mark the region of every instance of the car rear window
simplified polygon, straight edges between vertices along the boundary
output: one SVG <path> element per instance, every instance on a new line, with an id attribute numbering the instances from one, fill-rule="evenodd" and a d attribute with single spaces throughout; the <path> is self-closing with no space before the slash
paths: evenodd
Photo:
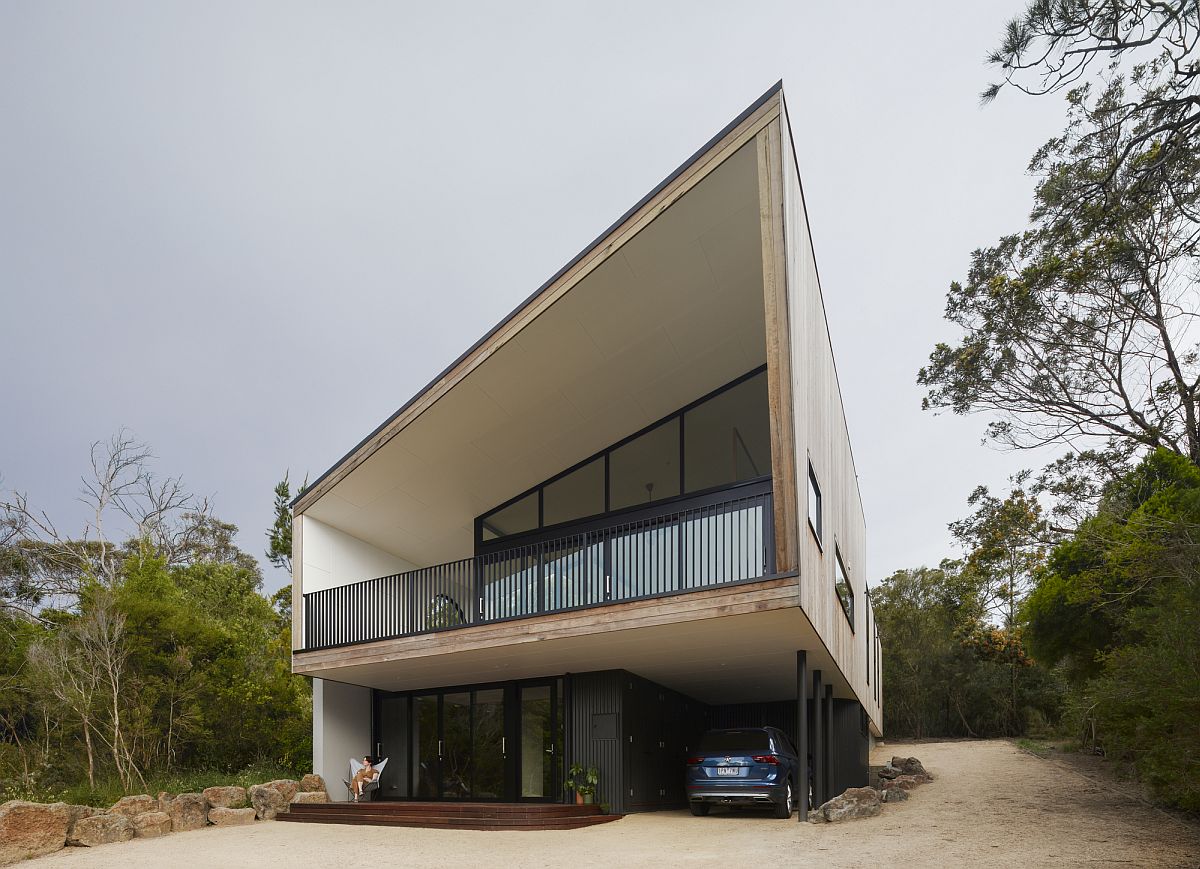
<path id="1" fill-rule="evenodd" d="M 764 730 L 751 729 L 747 730 L 732 730 L 710 731 L 704 734 L 700 743 L 699 750 L 703 753 L 719 753 L 730 754 L 736 752 L 769 751 L 770 747 L 768 734 Z"/>

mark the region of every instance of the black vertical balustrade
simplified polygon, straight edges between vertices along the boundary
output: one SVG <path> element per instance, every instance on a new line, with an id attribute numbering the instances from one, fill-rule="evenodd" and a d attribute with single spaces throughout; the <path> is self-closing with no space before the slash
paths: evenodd
<path id="1" fill-rule="evenodd" d="M 775 574 L 772 495 L 769 490 L 716 503 L 706 503 L 607 526 L 593 527 L 568 535 L 375 579 L 305 593 L 303 618 L 305 650 L 315 650 L 648 598 L 761 579 Z"/>

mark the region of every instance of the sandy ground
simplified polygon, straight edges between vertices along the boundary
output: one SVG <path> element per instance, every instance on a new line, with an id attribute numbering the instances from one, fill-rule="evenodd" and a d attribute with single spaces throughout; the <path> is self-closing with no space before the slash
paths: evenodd
<path id="1" fill-rule="evenodd" d="M 337 866 L 353 853 L 359 865 L 382 867 L 716 866 L 927 867 L 1067 867 L 1117 864 L 1139 867 L 1200 867 L 1200 830 L 1154 809 L 1102 781 L 1081 776 L 1067 766 L 1032 756 L 1003 741 L 975 741 L 880 747 L 871 760 L 880 764 L 894 753 L 917 755 L 937 780 L 918 789 L 908 802 L 886 805 L 878 818 L 832 825 L 777 821 L 755 813 L 717 813 L 698 819 L 683 811 L 633 815 L 609 824 L 572 831 L 516 832 L 449 831 L 379 827 L 262 823 L 246 828 L 216 828 L 90 849 L 74 848 L 21 864 L 32 869 L 136 869 L 140 867 Z"/>

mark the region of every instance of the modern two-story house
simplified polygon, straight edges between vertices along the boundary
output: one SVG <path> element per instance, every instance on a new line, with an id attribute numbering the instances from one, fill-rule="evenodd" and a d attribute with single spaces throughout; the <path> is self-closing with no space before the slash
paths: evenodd
<path id="1" fill-rule="evenodd" d="M 366 753 L 387 757 L 379 800 L 572 801 L 565 773 L 574 763 L 600 770 L 597 799 L 618 813 L 685 805 L 688 748 L 706 728 L 771 725 L 787 734 L 808 766 L 817 803 L 867 779 L 867 749 L 883 723 L 880 648 L 866 584 L 865 524 L 782 86 L 767 92 L 309 487 L 294 503 L 293 671 L 313 677 L 315 769 L 333 784 L 343 778 L 348 758 Z"/>

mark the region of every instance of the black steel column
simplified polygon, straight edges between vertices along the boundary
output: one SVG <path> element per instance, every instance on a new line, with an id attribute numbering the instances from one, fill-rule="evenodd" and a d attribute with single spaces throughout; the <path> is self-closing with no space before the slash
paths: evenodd
<path id="1" fill-rule="evenodd" d="M 822 683 L 822 674 L 820 670 L 814 670 L 812 678 L 813 694 L 813 738 L 812 753 L 814 773 L 814 782 L 813 786 L 815 806 L 819 807 L 827 801 L 826 792 L 825 765 L 822 761 L 824 754 L 824 727 L 825 717 L 822 706 L 825 694 Z"/>
<path id="2" fill-rule="evenodd" d="M 833 753 L 830 749 L 833 738 L 833 685 L 826 685 L 823 708 L 825 719 L 823 726 L 824 741 L 823 746 L 823 759 L 825 770 L 824 780 L 827 789 L 826 800 L 831 799 L 839 794 L 834 793 L 835 784 L 831 762 Z"/>
<path id="3" fill-rule="evenodd" d="M 807 718 L 807 664 L 805 651 L 797 651 L 797 743 L 796 747 L 799 758 L 799 767 L 797 777 L 798 820 L 803 823 L 808 817 L 809 785 L 809 772 L 808 754 L 809 744 Z"/>

